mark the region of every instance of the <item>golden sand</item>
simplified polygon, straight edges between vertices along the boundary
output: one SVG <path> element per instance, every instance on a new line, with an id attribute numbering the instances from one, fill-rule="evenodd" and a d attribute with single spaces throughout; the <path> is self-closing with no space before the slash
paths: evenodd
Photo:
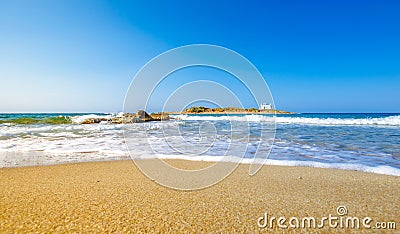
<path id="1" fill-rule="evenodd" d="M 140 173 L 132 161 L 115 161 L 111 162 L 82 163 L 48 166 L 0 169 L 0 232 L 134 232 L 258 232 L 271 231 L 270 227 L 259 228 L 256 221 L 267 212 L 269 216 L 289 218 L 295 216 L 299 218 L 311 216 L 319 219 L 330 214 L 338 217 L 336 207 L 345 205 L 348 210 L 347 216 L 370 217 L 375 221 L 386 221 L 396 222 L 397 228 L 394 232 L 400 232 L 400 177 L 350 171 L 299 167 L 264 166 L 260 172 L 251 177 L 247 175 L 248 165 L 242 165 L 230 176 L 216 185 L 203 190 L 186 192 L 169 189 L 156 184 Z M 296 229 L 297 232 L 357 231 L 352 229 L 330 228 L 327 223 L 323 229 Z M 194 165 L 202 167 L 209 164 L 203 162 L 193 162 L 174 160 L 171 164 L 192 169 Z M 273 230 L 282 231 L 275 222 Z M 373 229 L 364 231 L 378 231 Z"/>

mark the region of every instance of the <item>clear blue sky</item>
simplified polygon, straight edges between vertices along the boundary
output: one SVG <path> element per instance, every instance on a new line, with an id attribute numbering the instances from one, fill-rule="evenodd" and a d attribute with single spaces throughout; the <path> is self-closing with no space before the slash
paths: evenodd
<path id="1" fill-rule="evenodd" d="M 160 53 L 178 46 L 197 43 L 205 43 L 223 46 L 239 52 L 246 57 L 260 70 L 271 89 L 277 108 L 301 112 L 400 112 L 400 1 L 284 1 L 99 1 L 82 0 L 70 1 L 40 1 L 0 0 L 0 112 L 116 112 L 121 110 L 125 93 L 135 73 L 149 60 Z"/>

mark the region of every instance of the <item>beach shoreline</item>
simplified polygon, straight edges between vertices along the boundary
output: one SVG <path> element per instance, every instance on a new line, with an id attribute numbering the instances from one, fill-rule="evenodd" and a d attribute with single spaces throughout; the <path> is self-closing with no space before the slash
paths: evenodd
<path id="1" fill-rule="evenodd" d="M 400 223 L 400 201 L 396 198 L 400 192 L 400 177 L 355 171 L 301 167 L 276 166 L 266 165 L 254 176 L 248 176 L 248 165 L 242 164 L 229 176 L 218 184 L 202 190 L 183 192 L 160 186 L 143 175 L 131 160 L 121 161 L 90 162 L 28 167 L 8 168 L 0 169 L 1 196 L 0 203 L 0 232 L 24 232 L 28 231 L 41 232 L 59 231 L 96 232 L 158 231 L 191 232 L 231 232 L 281 230 L 276 223 L 274 227 L 259 227 L 256 221 L 266 213 L 271 216 L 301 217 L 314 215 L 316 219 L 330 214 L 337 216 L 336 207 L 343 206 L 347 207 L 349 216 L 370 217 L 375 221 Z M 211 162 L 176 160 L 166 160 L 171 164 L 181 168 L 207 167 Z M 340 228 L 331 228 L 327 225 L 322 228 L 296 228 L 298 232 L 347 231 Z"/>

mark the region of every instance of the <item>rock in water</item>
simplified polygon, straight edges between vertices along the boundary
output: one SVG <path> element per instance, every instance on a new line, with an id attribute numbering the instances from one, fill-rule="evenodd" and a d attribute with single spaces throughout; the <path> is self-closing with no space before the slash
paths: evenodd
<path id="1" fill-rule="evenodd" d="M 110 120 L 107 118 L 90 118 L 85 120 L 80 124 L 91 124 L 100 123 L 104 121 L 107 122 Z"/>
<path id="2" fill-rule="evenodd" d="M 155 121 L 159 121 L 170 120 L 170 118 L 168 114 L 166 113 L 161 112 L 157 113 L 154 113 L 150 115 L 153 119 Z"/>
<path id="3" fill-rule="evenodd" d="M 149 115 L 148 113 L 143 110 L 139 110 L 136 114 L 130 113 L 126 113 L 122 115 L 124 116 L 101 118 L 89 118 L 82 122 L 82 124 L 93 124 L 102 122 L 106 122 L 114 124 L 119 124 L 138 123 L 152 121 L 158 121 L 169 120 L 170 118 L 168 114 L 166 113 L 162 113 L 162 112 L 154 114 Z"/>
<path id="4" fill-rule="evenodd" d="M 144 121 L 150 121 L 154 119 L 148 114 L 148 113 L 143 110 L 141 110 L 137 111 L 137 114 L 136 114 L 138 118 Z"/>

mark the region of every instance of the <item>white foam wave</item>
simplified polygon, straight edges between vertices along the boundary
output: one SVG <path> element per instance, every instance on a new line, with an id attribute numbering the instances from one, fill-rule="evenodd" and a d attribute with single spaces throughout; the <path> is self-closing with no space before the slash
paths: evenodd
<path id="1" fill-rule="evenodd" d="M 268 165 L 292 166 L 314 167 L 319 168 L 326 168 L 346 170 L 353 170 L 381 174 L 389 175 L 400 176 L 400 169 L 384 165 L 374 166 L 368 166 L 359 164 L 337 163 L 325 163 L 310 161 L 302 161 L 280 160 L 276 160 L 268 159 L 265 164 Z"/>
<path id="2" fill-rule="evenodd" d="M 377 125 L 396 126 L 400 126 L 400 116 L 393 116 L 378 118 L 362 118 L 358 119 L 354 118 L 320 118 L 300 117 L 276 116 L 278 117 L 271 116 L 259 115 L 231 116 L 227 115 L 221 116 L 212 116 L 190 115 L 175 115 L 174 117 L 181 120 L 188 121 L 202 120 L 207 121 L 237 121 L 260 122 L 270 122 L 274 121 L 279 124 L 298 124 L 321 125 Z"/>
<path id="3" fill-rule="evenodd" d="M 93 114 L 89 114 L 87 115 L 80 115 L 71 117 L 71 121 L 78 124 L 83 123 L 85 120 L 93 118 L 106 118 L 108 119 L 114 116 L 115 116 L 115 114 L 99 115 Z M 119 113 L 118 116 L 120 115 Z"/>
<path id="4" fill-rule="evenodd" d="M 390 117 L 376 118 L 363 118 L 359 119 L 351 118 L 342 119 L 338 118 L 315 118 L 295 117 L 277 117 L 277 123 L 286 124 L 305 124 L 328 125 L 383 125 L 396 126 L 400 126 L 400 116 L 388 116 Z"/>
<path id="5" fill-rule="evenodd" d="M 400 169 L 389 166 L 384 165 L 372 166 L 368 166 L 359 164 L 337 163 L 324 163 L 312 161 L 303 161 L 287 160 L 259 159 L 254 163 L 259 164 L 267 165 L 286 166 L 297 166 L 306 167 L 325 168 L 345 170 L 352 170 L 372 173 L 390 175 L 396 176 L 400 176 Z M 136 158 L 137 159 L 149 159 L 153 158 L 166 159 L 180 159 L 193 161 L 222 162 L 229 162 L 245 164 L 252 164 L 254 161 L 254 159 L 245 158 L 241 160 L 241 158 L 233 156 L 199 156 L 177 155 L 156 155 L 147 155 Z"/>

